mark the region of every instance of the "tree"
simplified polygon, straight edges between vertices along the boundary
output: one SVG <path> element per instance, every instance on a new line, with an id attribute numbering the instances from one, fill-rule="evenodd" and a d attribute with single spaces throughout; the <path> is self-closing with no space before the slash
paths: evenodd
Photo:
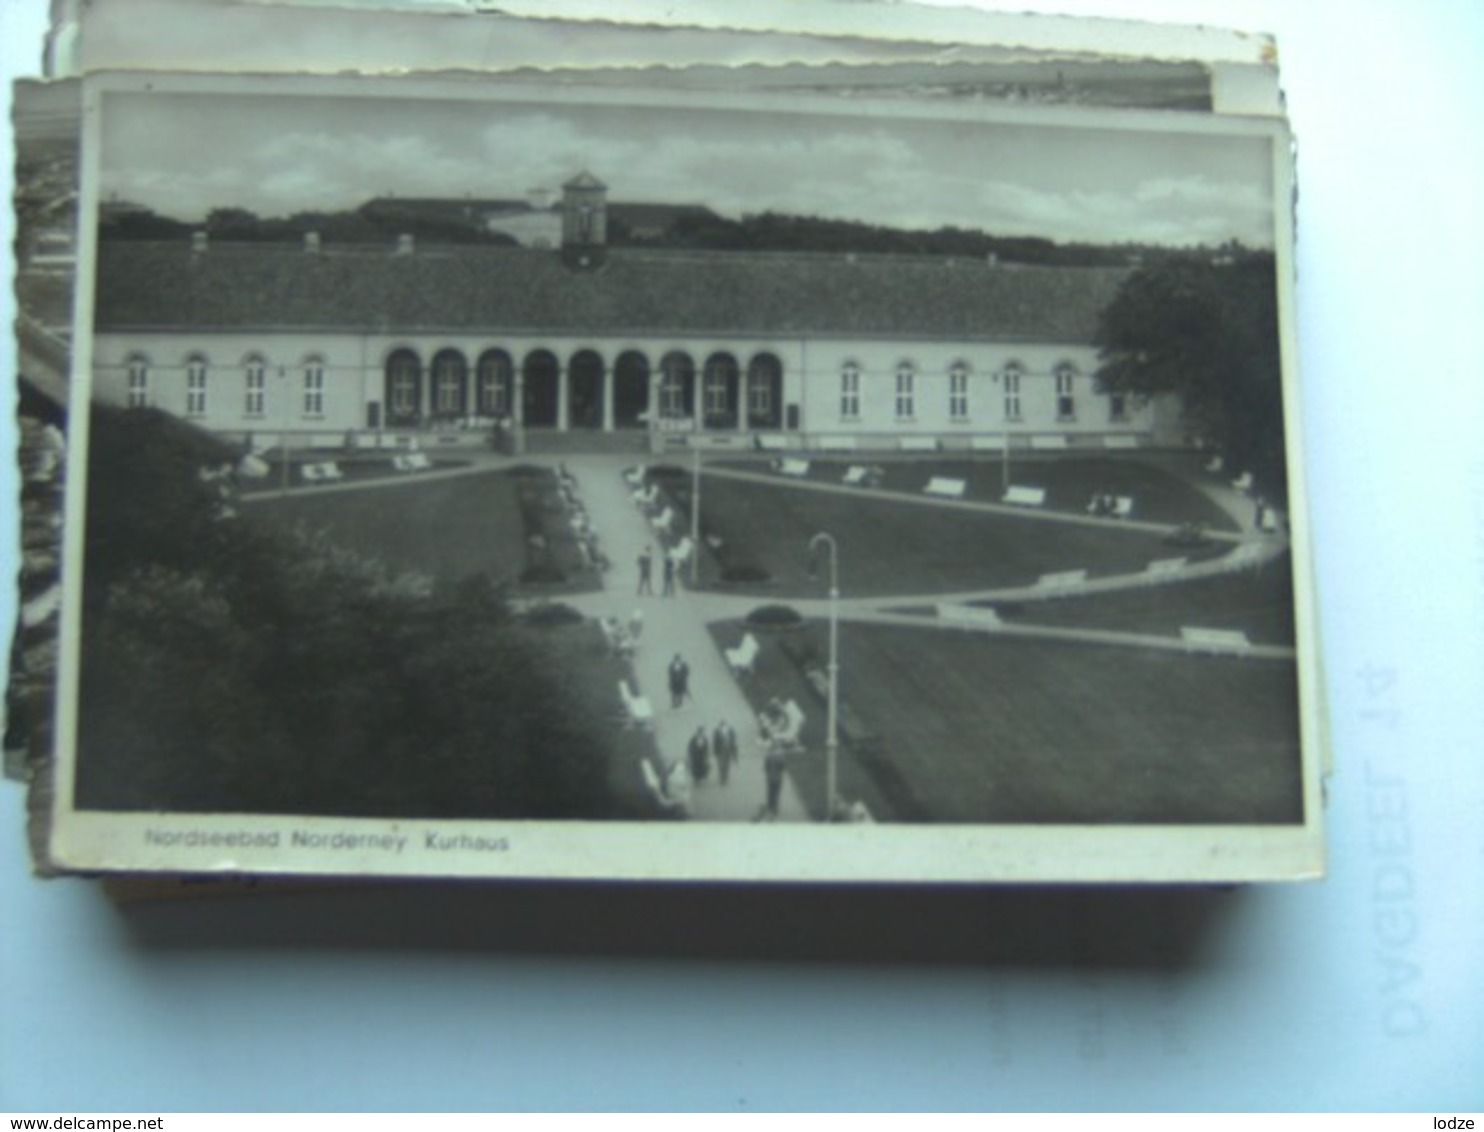
<path id="1" fill-rule="evenodd" d="M 1274 258 L 1270 253 L 1233 249 L 1217 257 L 1207 253 L 1168 258 L 1132 272 L 1103 313 L 1098 338 L 1100 365 L 1097 376 L 1104 390 L 1148 398 L 1162 394 L 1179 395 L 1187 431 L 1219 447 L 1233 472 L 1250 471 L 1259 490 L 1270 500 L 1281 502 L 1286 490 L 1281 371 Z"/>

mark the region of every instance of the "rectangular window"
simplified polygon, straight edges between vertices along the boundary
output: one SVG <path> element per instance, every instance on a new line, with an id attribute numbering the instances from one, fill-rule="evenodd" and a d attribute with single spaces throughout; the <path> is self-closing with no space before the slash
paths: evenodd
<path id="1" fill-rule="evenodd" d="M 128 372 L 127 407 L 132 408 L 143 408 L 149 405 L 148 367 L 146 363 L 136 360 L 129 363 Z"/>
<path id="2" fill-rule="evenodd" d="M 772 413 L 772 383 L 762 376 L 757 376 L 750 381 L 748 389 L 748 404 L 749 416 L 753 418 L 770 418 Z"/>
<path id="3" fill-rule="evenodd" d="M 1110 420 L 1117 422 L 1125 422 L 1128 418 L 1127 395 L 1118 391 L 1110 394 L 1109 400 Z"/>
<path id="4" fill-rule="evenodd" d="M 248 365 L 246 375 L 245 414 L 250 417 L 263 417 L 265 410 L 265 373 L 263 365 L 255 363 Z"/>
<path id="5" fill-rule="evenodd" d="M 660 389 L 660 413 L 663 418 L 672 419 L 680 419 L 686 415 L 685 383 L 683 377 L 675 373 L 668 373 L 663 377 Z"/>
<path id="6" fill-rule="evenodd" d="M 1011 370 L 1004 373 L 1004 415 L 1007 421 L 1017 421 L 1021 419 L 1021 403 L 1020 399 L 1021 385 L 1021 374 L 1017 371 Z"/>
<path id="7" fill-rule="evenodd" d="M 915 372 L 907 368 L 900 368 L 896 375 L 895 414 L 899 420 L 913 419 L 914 415 L 915 399 Z"/>
<path id="8" fill-rule="evenodd" d="M 1056 389 L 1056 403 L 1057 419 L 1061 421 L 1068 421 L 1075 418 L 1075 403 L 1073 393 L 1074 374 L 1070 370 L 1060 369 L 1055 373 Z"/>
<path id="9" fill-rule="evenodd" d="M 707 376 L 705 391 L 705 411 L 708 417 L 725 417 L 728 412 L 728 394 L 727 383 L 725 375 L 720 373 L 712 373 Z"/>
<path id="10" fill-rule="evenodd" d="M 304 396 L 303 407 L 304 415 L 308 417 L 321 417 L 324 412 L 324 377 L 322 364 L 310 363 L 304 370 Z"/>
<path id="11" fill-rule="evenodd" d="M 188 364 L 187 376 L 186 414 L 192 416 L 200 416 L 206 413 L 206 378 L 207 374 L 205 362 L 194 361 Z"/>
<path id="12" fill-rule="evenodd" d="M 950 418 L 956 422 L 962 422 L 968 420 L 968 374 L 966 370 L 956 367 L 950 371 L 949 398 Z"/>
<path id="13" fill-rule="evenodd" d="M 860 413 L 860 370 L 853 366 L 847 366 L 841 373 L 840 413 L 842 420 L 849 421 L 858 420 Z"/>

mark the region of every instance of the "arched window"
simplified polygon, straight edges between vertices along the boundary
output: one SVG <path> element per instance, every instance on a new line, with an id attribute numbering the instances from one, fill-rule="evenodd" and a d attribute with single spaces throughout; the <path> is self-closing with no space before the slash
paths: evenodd
<path id="1" fill-rule="evenodd" d="M 385 401 L 387 422 L 393 425 L 404 425 L 416 423 L 420 414 L 421 390 L 421 365 L 417 354 L 407 349 L 400 349 L 389 355 L 385 367 Z"/>
<path id="2" fill-rule="evenodd" d="M 320 417 L 324 416 L 325 392 L 325 364 L 323 358 L 317 355 L 312 355 L 305 359 L 303 366 L 303 412 L 306 417 Z"/>
<path id="3" fill-rule="evenodd" d="M 187 358 L 186 367 L 186 415 L 191 416 L 205 416 L 207 404 L 207 383 L 208 363 L 204 355 L 194 354 Z"/>
<path id="4" fill-rule="evenodd" d="M 740 370 L 737 360 L 730 353 L 718 353 L 710 356 L 705 363 L 703 381 L 703 398 L 705 419 L 708 427 L 732 427 L 736 425 L 737 403 L 737 392 Z"/>
<path id="5" fill-rule="evenodd" d="M 1021 417 L 1021 390 L 1023 369 L 1018 362 L 1009 362 L 1002 372 L 1002 377 L 1004 404 L 1004 416 L 1007 421 L 1019 421 Z"/>
<path id="6" fill-rule="evenodd" d="M 660 400 L 659 411 L 662 418 L 683 418 L 690 415 L 695 374 L 694 362 L 687 353 L 676 351 L 665 355 L 661 362 Z"/>
<path id="7" fill-rule="evenodd" d="M 1064 363 L 1057 366 L 1054 372 L 1056 399 L 1056 413 L 1058 421 L 1071 421 L 1076 418 L 1075 389 L 1076 369 L 1069 364 Z"/>
<path id="8" fill-rule="evenodd" d="M 956 360 L 949 368 L 949 411 L 950 419 L 955 422 L 966 422 L 969 417 L 969 405 L 968 388 L 970 369 L 966 361 Z"/>
<path id="9" fill-rule="evenodd" d="M 909 360 L 898 363 L 895 376 L 895 415 L 898 420 L 912 420 L 915 416 L 915 388 L 916 368 Z"/>
<path id="10" fill-rule="evenodd" d="M 458 350 L 447 349 L 436 354 L 432 363 L 432 377 L 433 411 L 436 416 L 444 418 L 457 418 L 464 415 L 467 366 L 465 359 Z"/>
<path id="11" fill-rule="evenodd" d="M 247 417 L 263 417 L 265 413 L 266 379 L 266 361 L 261 355 L 254 354 L 248 356 L 244 363 L 244 387 L 245 391 L 244 412 Z"/>
<path id="12" fill-rule="evenodd" d="M 476 414 L 483 417 L 501 418 L 512 415 L 512 394 L 514 367 L 512 357 L 502 349 L 487 350 L 479 357 L 476 369 Z"/>
<path id="13" fill-rule="evenodd" d="M 748 424 L 755 428 L 778 428 L 781 420 L 783 364 L 773 353 L 759 353 L 752 358 L 748 366 L 747 405 Z"/>
<path id="14" fill-rule="evenodd" d="M 149 362 L 143 355 L 133 354 L 126 361 L 127 384 L 126 397 L 126 405 L 130 408 L 144 408 L 150 404 Z"/>
<path id="15" fill-rule="evenodd" d="M 847 361 L 841 366 L 840 377 L 840 413 L 842 422 L 852 422 L 860 419 L 860 393 L 861 369 L 857 362 Z"/>

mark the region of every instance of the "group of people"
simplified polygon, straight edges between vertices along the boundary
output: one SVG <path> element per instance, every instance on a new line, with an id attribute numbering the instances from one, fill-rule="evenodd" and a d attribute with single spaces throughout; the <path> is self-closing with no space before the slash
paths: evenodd
<path id="1" fill-rule="evenodd" d="M 653 595 L 653 582 L 654 556 L 652 547 L 646 546 L 637 559 L 638 578 L 637 595 Z M 662 596 L 674 596 L 676 592 L 676 583 L 677 563 L 672 555 L 667 554 L 662 557 Z"/>
<path id="2" fill-rule="evenodd" d="M 719 784 L 725 787 L 729 782 L 732 769 L 739 759 L 738 741 L 735 731 L 727 721 L 721 720 L 709 735 L 704 725 L 698 726 L 688 743 L 686 759 L 693 781 L 699 783 L 709 778 L 714 760 Z"/>

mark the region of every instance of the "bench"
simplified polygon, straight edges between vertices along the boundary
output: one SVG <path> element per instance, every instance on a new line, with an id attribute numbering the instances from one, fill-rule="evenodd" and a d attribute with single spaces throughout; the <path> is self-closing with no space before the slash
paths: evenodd
<path id="1" fill-rule="evenodd" d="M 1259 526 L 1262 531 L 1266 533 L 1275 533 L 1279 528 L 1279 521 L 1276 512 L 1270 508 L 1264 508 L 1262 512 L 1261 519 Z"/>
<path id="2" fill-rule="evenodd" d="M 751 674 L 760 649 L 756 639 L 750 632 L 745 634 L 738 646 L 724 650 L 725 659 L 733 672 L 739 675 Z"/>
<path id="3" fill-rule="evenodd" d="M 657 530 L 663 532 L 668 532 L 673 524 L 675 516 L 672 508 L 667 505 L 661 514 L 651 519 L 652 526 Z"/>
<path id="4" fill-rule="evenodd" d="M 800 735 L 806 718 L 805 714 L 796 701 L 791 699 L 781 705 L 783 719 L 774 722 L 766 712 L 759 716 L 759 728 L 764 746 L 796 751 L 801 749 Z"/>
<path id="5" fill-rule="evenodd" d="M 868 470 L 865 466 L 855 465 L 848 468 L 842 479 L 842 483 L 851 486 L 865 486 L 868 475 Z"/>
<path id="6" fill-rule="evenodd" d="M 1184 557 L 1170 557 L 1150 561 L 1146 567 L 1146 573 L 1152 576 L 1160 577 L 1176 574 L 1185 568 L 1188 563 L 1188 559 Z"/>
<path id="7" fill-rule="evenodd" d="M 1237 630 L 1184 626 L 1180 630 L 1181 638 L 1187 644 L 1198 650 L 1217 652 L 1245 651 L 1252 646 L 1244 632 Z"/>
<path id="8" fill-rule="evenodd" d="M 1087 569 L 1077 569 L 1048 573 L 1039 577 L 1035 585 L 1039 588 L 1062 588 L 1080 585 L 1087 581 Z"/>
<path id="9" fill-rule="evenodd" d="M 625 481 L 634 489 L 640 489 L 645 482 L 647 474 L 647 469 L 639 466 L 635 466 L 624 470 L 622 474 Z"/>
<path id="10" fill-rule="evenodd" d="M 419 451 L 413 453 L 394 456 L 393 461 L 394 470 L 404 473 L 410 473 L 430 469 L 432 465 L 425 453 Z"/>
<path id="11" fill-rule="evenodd" d="M 1222 472 L 1224 468 L 1224 458 L 1218 454 L 1213 454 L 1204 462 L 1203 467 L 1206 472 L 1214 474 L 1218 474 Z"/>
<path id="12" fill-rule="evenodd" d="M 1006 489 L 1001 502 L 1014 505 L 1038 507 L 1045 504 L 1045 488 L 1012 485 Z"/>
<path id="13" fill-rule="evenodd" d="M 1133 505 L 1133 498 L 1129 496 L 1114 496 L 1103 493 L 1095 493 L 1090 500 L 1086 510 L 1090 514 L 1107 517 L 1126 519 L 1130 517 Z"/>
<path id="14" fill-rule="evenodd" d="M 654 715 L 653 709 L 647 697 L 630 693 L 627 679 L 619 679 L 618 687 L 625 711 L 627 726 L 644 729 L 653 727 Z"/>
<path id="15" fill-rule="evenodd" d="M 689 536 L 685 536 L 673 547 L 668 552 L 668 556 L 678 566 L 687 562 L 695 550 L 695 545 Z"/>
<path id="16" fill-rule="evenodd" d="M 1253 479 L 1250 472 L 1245 472 L 1231 482 L 1231 486 L 1237 490 L 1245 492 L 1250 490 L 1253 485 Z"/>
<path id="17" fill-rule="evenodd" d="M 967 630 L 987 630 L 1000 627 L 1002 623 L 997 611 L 990 607 L 973 606 L 957 603 L 936 603 L 935 610 L 938 619 L 947 624 Z"/>
<path id="18" fill-rule="evenodd" d="M 936 495 L 960 500 L 964 494 L 966 486 L 966 480 L 943 477 L 932 477 L 923 490 L 925 494 Z"/>
<path id="19" fill-rule="evenodd" d="M 906 452 L 927 452 L 936 451 L 939 445 L 936 438 L 928 437 L 910 437 L 902 437 L 898 442 L 898 450 Z"/>
<path id="20" fill-rule="evenodd" d="M 633 655 L 635 644 L 632 636 L 622 623 L 615 617 L 602 617 L 599 622 L 610 654 L 620 658 L 627 658 Z M 625 691 L 628 686 L 624 683 Z"/>
<path id="21" fill-rule="evenodd" d="M 651 483 L 644 488 L 634 490 L 631 494 L 632 501 L 641 508 L 647 508 L 653 506 L 658 500 L 658 485 Z"/>
<path id="22" fill-rule="evenodd" d="M 689 800 L 683 797 L 673 796 L 667 791 L 652 763 L 647 758 L 641 760 L 642 773 L 646 787 L 656 804 L 666 811 L 684 816 L 689 812 Z"/>
<path id="23" fill-rule="evenodd" d="M 324 482 L 321 472 L 320 464 L 315 463 L 308 463 L 300 466 L 298 470 L 300 478 L 302 482 L 311 484 Z"/>
<path id="24" fill-rule="evenodd" d="M 775 462 L 775 470 L 781 475 L 796 477 L 803 477 L 808 475 L 810 467 L 809 461 L 795 458 L 783 458 Z"/>
<path id="25" fill-rule="evenodd" d="M 1058 434 L 1032 436 L 1031 441 L 1031 447 L 1035 450 L 1065 450 L 1068 446 L 1066 436 Z"/>

